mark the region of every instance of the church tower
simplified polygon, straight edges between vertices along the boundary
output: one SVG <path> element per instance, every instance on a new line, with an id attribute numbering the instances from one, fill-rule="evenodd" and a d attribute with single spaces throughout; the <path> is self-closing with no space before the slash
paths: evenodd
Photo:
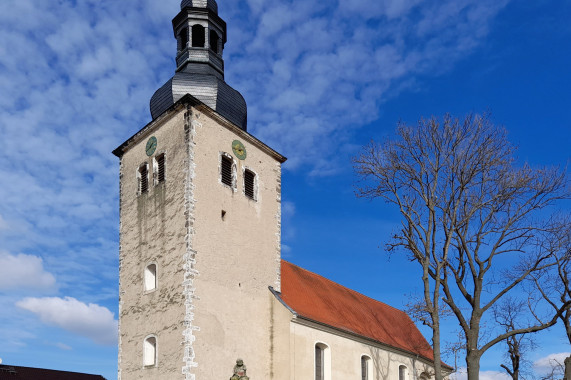
<path id="1" fill-rule="evenodd" d="M 176 70 L 174 76 L 153 95 L 150 106 L 152 121 L 113 152 L 120 158 L 120 247 L 119 380 L 143 379 L 156 380 L 190 379 L 209 380 L 230 378 L 236 358 L 241 358 L 248 366 L 248 377 L 259 380 L 274 379 L 273 321 L 274 297 L 267 287 L 280 288 L 281 165 L 286 159 L 247 132 L 247 110 L 244 98 L 224 81 L 223 51 L 226 40 L 226 23 L 219 17 L 216 0 L 182 0 L 180 13 L 173 19 L 174 34 L 177 41 Z"/>

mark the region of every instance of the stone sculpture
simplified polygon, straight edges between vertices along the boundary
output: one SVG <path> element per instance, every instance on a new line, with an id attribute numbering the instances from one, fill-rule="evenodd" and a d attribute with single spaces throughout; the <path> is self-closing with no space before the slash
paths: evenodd
<path id="1" fill-rule="evenodd" d="M 242 359 L 237 359 L 236 364 L 233 371 L 233 376 L 229 379 L 232 380 L 249 380 L 249 378 L 246 374 L 247 369 L 246 368 Z"/>

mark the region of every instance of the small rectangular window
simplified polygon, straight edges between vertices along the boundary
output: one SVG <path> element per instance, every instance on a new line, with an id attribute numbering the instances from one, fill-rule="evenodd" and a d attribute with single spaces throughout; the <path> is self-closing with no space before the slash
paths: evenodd
<path id="1" fill-rule="evenodd" d="M 226 185 L 232 187 L 232 159 L 222 155 L 221 158 L 221 182 Z"/>
<path id="2" fill-rule="evenodd" d="M 157 183 L 160 183 L 165 182 L 166 177 L 165 166 L 165 160 L 166 162 L 165 154 L 161 154 L 156 157 Z"/>
<path id="3" fill-rule="evenodd" d="M 255 199 L 255 175 L 252 171 L 248 170 L 245 170 L 244 175 L 244 189 L 246 197 L 250 198 L 251 199 Z"/>
<path id="4" fill-rule="evenodd" d="M 148 176 L 148 168 L 147 164 L 144 164 L 139 167 L 139 177 L 138 175 L 139 184 L 138 189 L 140 194 L 146 193 L 148 190 L 149 179 Z"/>
<path id="5" fill-rule="evenodd" d="M 156 289 L 156 281 L 157 269 L 156 264 L 151 264 L 146 267 L 144 273 L 144 279 L 145 291 L 151 291 Z"/>
<path id="6" fill-rule="evenodd" d="M 143 362 L 145 367 L 156 366 L 156 356 L 157 342 L 155 337 L 149 337 L 144 341 L 143 358 Z"/>

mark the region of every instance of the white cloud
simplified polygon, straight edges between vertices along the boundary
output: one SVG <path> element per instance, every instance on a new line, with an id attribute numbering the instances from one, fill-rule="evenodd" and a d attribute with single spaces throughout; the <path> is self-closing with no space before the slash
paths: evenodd
<path id="1" fill-rule="evenodd" d="M 480 380 L 511 380 L 511 377 L 504 372 L 496 371 L 481 371 L 479 377 Z M 467 380 L 467 375 L 466 368 L 460 368 L 457 372 L 450 376 L 451 380 Z"/>
<path id="2" fill-rule="evenodd" d="M 104 307 L 94 304 L 86 304 L 71 297 L 62 298 L 52 297 L 47 298 L 27 298 L 17 302 L 17 306 L 36 314 L 44 324 L 58 327 L 75 334 L 89 338 L 98 344 L 107 345 L 114 345 L 117 343 L 118 323 L 111 311 Z"/>
<path id="3" fill-rule="evenodd" d="M 283 218 L 292 218 L 295 213 L 295 205 L 293 202 L 287 201 L 283 201 L 282 204 L 282 214 Z"/>
<path id="4" fill-rule="evenodd" d="M 554 367 L 563 365 L 566 358 L 571 356 L 571 352 L 565 352 L 561 353 L 553 353 L 549 355 L 534 361 L 533 365 L 535 370 L 540 373 L 545 373 L 550 372 Z"/>
<path id="5" fill-rule="evenodd" d="M 3 230 L 7 230 L 9 227 L 8 223 L 3 219 L 2 215 L 0 215 L 0 231 Z"/>
<path id="6" fill-rule="evenodd" d="M 72 347 L 63 343 L 59 342 L 54 345 L 62 350 L 68 351 L 73 349 L 72 348 Z"/>
<path id="7" fill-rule="evenodd" d="M 35 256 L 22 254 L 14 255 L 4 252 L 0 252 L 0 291 L 12 290 L 17 291 L 28 290 L 45 291 L 49 292 L 55 289 L 56 283 L 55 277 L 44 269 L 42 258 Z"/>

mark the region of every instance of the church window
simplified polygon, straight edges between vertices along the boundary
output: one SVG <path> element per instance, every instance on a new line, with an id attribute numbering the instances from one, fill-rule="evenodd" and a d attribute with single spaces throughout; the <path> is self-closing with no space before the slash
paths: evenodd
<path id="1" fill-rule="evenodd" d="M 156 264 L 150 264 L 145 268 L 144 275 L 144 281 L 145 291 L 151 291 L 156 289 L 157 283 L 157 268 Z"/>
<path id="2" fill-rule="evenodd" d="M 148 192 L 149 178 L 148 168 L 148 164 L 144 162 L 139 168 L 137 173 L 138 183 L 138 193 L 141 194 Z"/>
<path id="3" fill-rule="evenodd" d="M 233 187 L 233 160 L 225 155 L 221 155 L 221 182 L 226 185 L 232 187 Z"/>
<path id="4" fill-rule="evenodd" d="M 157 155 L 154 160 L 155 184 L 156 185 L 166 181 L 166 157 L 164 153 L 161 154 Z"/>
<path id="5" fill-rule="evenodd" d="M 330 356 L 329 347 L 322 343 L 317 343 L 315 346 L 315 380 L 330 380 L 331 376 L 330 371 Z"/>
<path id="6" fill-rule="evenodd" d="M 210 37 L 209 41 L 210 45 L 210 49 L 216 53 L 219 53 L 218 47 L 219 43 L 219 39 L 220 39 L 217 32 L 213 30 L 210 30 Z"/>
<path id="7" fill-rule="evenodd" d="M 403 365 L 400 365 L 399 368 L 399 380 L 407 380 L 407 367 Z"/>
<path id="8" fill-rule="evenodd" d="M 370 380 L 370 376 L 371 368 L 370 370 L 371 363 L 371 359 L 367 356 L 363 355 L 361 358 L 361 379 L 364 380 Z"/>
<path id="9" fill-rule="evenodd" d="M 188 32 L 188 28 L 183 28 L 179 34 L 179 42 L 180 46 L 179 47 L 179 51 L 181 51 L 187 48 L 188 43 L 189 39 Z"/>
<path id="10" fill-rule="evenodd" d="M 157 340 L 155 336 L 150 336 L 145 339 L 144 343 L 143 352 L 143 358 L 144 366 L 147 367 L 156 366 L 157 362 Z"/>
<path id="11" fill-rule="evenodd" d="M 192 26 L 192 47 L 204 47 L 205 45 L 205 28 L 201 25 L 196 24 Z"/>
<path id="12" fill-rule="evenodd" d="M 246 197 L 250 198 L 250 199 L 254 200 L 256 199 L 255 195 L 255 181 L 256 177 L 255 173 L 250 170 L 246 169 L 244 172 L 244 190 Z"/>

